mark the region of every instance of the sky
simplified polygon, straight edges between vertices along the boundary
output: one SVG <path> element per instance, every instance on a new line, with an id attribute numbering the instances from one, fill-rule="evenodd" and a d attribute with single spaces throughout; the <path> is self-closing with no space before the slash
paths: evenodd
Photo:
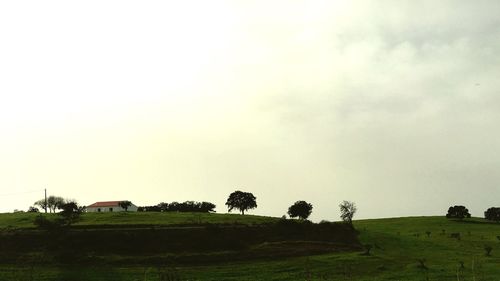
<path id="1" fill-rule="evenodd" d="M 218 1 L 88 1 L 0 1 L 0 213 L 26 209 L 43 196 L 43 191 L 88 205 L 97 201 L 130 200 L 138 206 L 189 200 L 214 202 L 219 213 L 228 212 L 224 204 L 229 194 L 237 189 L 254 193 L 259 207 L 249 213 L 281 217 L 295 201 L 304 200 L 313 204 L 312 220 L 339 220 L 339 203 L 345 199 L 357 203 L 357 218 L 444 215 L 450 205 L 466 205 L 474 216 L 482 216 L 485 209 L 500 205 L 500 35 L 500 1 Z"/>

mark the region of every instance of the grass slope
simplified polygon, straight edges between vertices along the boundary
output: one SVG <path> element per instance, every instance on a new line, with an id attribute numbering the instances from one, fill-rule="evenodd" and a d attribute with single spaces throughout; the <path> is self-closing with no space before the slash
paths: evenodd
<path id="1" fill-rule="evenodd" d="M 78 227 L 126 226 L 129 227 L 154 226 L 192 225 L 201 224 L 262 224 L 276 222 L 277 218 L 251 215 L 225 214 L 165 212 L 117 212 L 113 213 L 84 213 L 79 221 L 74 225 Z M 19 229 L 34 228 L 33 221 L 38 214 L 34 213 L 5 213 L 0 215 L 0 229 Z M 55 217 L 55 214 L 46 214 L 50 217 Z"/>
<path id="2" fill-rule="evenodd" d="M 355 226 L 360 232 L 360 238 L 364 244 L 373 244 L 372 255 L 366 256 L 359 252 L 325 254 L 305 257 L 229 263 L 201 266 L 183 266 L 167 265 L 163 267 L 147 266 L 125 267 L 100 267 L 90 266 L 68 267 L 38 267 L 34 264 L 19 263 L 15 266 L 9 265 L 0 266 L 0 280 L 28 280 L 29 273 L 34 275 L 36 280 L 126 280 L 250 280 L 357 280 L 465 280 L 486 281 L 500 280 L 500 239 L 500 224 L 490 223 L 481 219 L 473 219 L 461 222 L 447 219 L 443 217 L 412 217 L 408 218 L 398 218 L 356 221 Z M 485 256 L 484 245 L 492 246 L 491 256 Z M 460 233 L 461 240 L 450 237 L 450 233 Z M 419 267 L 419 259 L 424 260 L 426 268 Z M 166 274 L 179 278 L 162 279 Z M 464 263 L 464 268 L 460 268 L 460 261 Z"/>

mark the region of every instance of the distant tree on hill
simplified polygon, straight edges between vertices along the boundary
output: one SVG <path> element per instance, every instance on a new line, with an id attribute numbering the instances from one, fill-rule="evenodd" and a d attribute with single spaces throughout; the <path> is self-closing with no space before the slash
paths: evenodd
<path id="1" fill-rule="evenodd" d="M 118 203 L 120 207 L 124 209 L 127 213 L 129 207 L 132 205 L 131 201 L 125 200 L 126 201 L 121 201 Z"/>
<path id="2" fill-rule="evenodd" d="M 35 202 L 34 201 L 34 206 L 39 206 L 41 209 L 45 210 L 49 208 L 48 207 L 46 203 L 45 199 L 41 199 L 39 200 Z"/>
<path id="3" fill-rule="evenodd" d="M 199 207 L 199 208 L 201 212 L 205 212 L 209 213 L 211 212 L 215 212 L 216 205 L 210 202 L 204 202 L 206 201 L 202 202 L 201 203 Z"/>
<path id="4" fill-rule="evenodd" d="M 256 208 L 257 207 L 256 198 L 252 193 L 240 191 L 234 191 L 236 192 L 231 193 L 228 198 L 225 205 L 229 206 L 228 207 L 229 212 L 230 212 L 234 209 L 236 209 L 240 210 L 241 214 L 244 215 L 245 211 Z"/>
<path id="5" fill-rule="evenodd" d="M 180 207 L 181 203 L 175 201 L 168 204 L 168 211 L 177 212 L 181 211 L 180 210 Z"/>
<path id="6" fill-rule="evenodd" d="M 61 209 L 63 204 L 65 204 L 65 200 L 61 197 L 57 196 L 49 196 L 47 199 L 47 201 L 49 209 L 51 209 L 51 212 L 55 213 L 56 209 Z"/>
<path id="7" fill-rule="evenodd" d="M 351 225 L 352 225 L 352 220 L 357 210 L 356 206 L 354 202 L 346 201 L 344 201 L 339 205 L 341 214 L 340 216 L 343 221 Z"/>
<path id="8" fill-rule="evenodd" d="M 456 206 L 450 206 L 446 215 L 446 218 L 453 218 L 462 220 L 462 219 L 466 218 L 470 218 L 471 216 L 468 209 L 464 206 L 458 205 L 454 205 Z"/>
<path id="9" fill-rule="evenodd" d="M 484 212 L 485 218 L 485 219 L 499 222 L 500 220 L 500 208 L 498 207 L 492 207 L 488 209 Z"/>
<path id="10" fill-rule="evenodd" d="M 312 212 L 313 207 L 312 204 L 308 203 L 305 201 L 298 201 L 291 205 L 288 209 L 288 215 L 292 218 L 299 217 L 299 218 L 304 220 L 308 218 Z"/>
<path id="11" fill-rule="evenodd" d="M 61 231 L 68 227 L 75 222 L 78 221 L 82 212 L 83 208 L 76 203 L 76 201 L 69 201 L 59 206 L 62 211 L 58 213 L 57 217 L 50 219 L 44 215 L 41 214 L 36 217 L 34 221 L 34 224 L 41 229 L 52 231 Z"/>
<path id="12" fill-rule="evenodd" d="M 47 208 L 48 209 L 50 213 L 55 213 L 56 209 L 61 209 L 61 207 L 65 202 L 63 198 L 58 196 L 50 196 L 46 199 L 48 200 L 42 199 L 41 199 L 35 202 L 34 205 L 37 206 L 41 207 L 43 209 Z"/>
<path id="13" fill-rule="evenodd" d="M 39 211 L 39 209 L 33 206 L 30 206 L 28 210 L 28 212 L 33 213 L 38 213 Z"/>
<path id="14" fill-rule="evenodd" d="M 193 201 L 185 201 L 179 205 L 179 211 L 182 212 L 191 212 L 195 210 L 196 206 L 195 202 Z"/>
<path id="15" fill-rule="evenodd" d="M 159 208 L 161 212 L 165 212 L 169 210 L 168 209 L 169 204 L 164 202 L 162 202 L 157 205 Z"/>
<path id="16" fill-rule="evenodd" d="M 75 222 L 79 219 L 83 209 L 79 206 L 78 205 L 76 201 L 69 201 L 71 202 L 67 202 L 61 206 L 62 211 L 58 214 L 60 214 L 62 218 L 62 224 L 67 225 L 69 225 Z"/>

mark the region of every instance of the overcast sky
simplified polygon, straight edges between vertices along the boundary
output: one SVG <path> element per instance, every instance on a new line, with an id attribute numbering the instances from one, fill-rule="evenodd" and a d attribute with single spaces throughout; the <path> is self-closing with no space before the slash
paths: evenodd
<path id="1" fill-rule="evenodd" d="M 451 204 L 465 204 L 475 216 L 482 216 L 484 209 L 500 204 L 500 1 L 106 1 L 0 1 L 0 212 L 26 209 L 48 189 L 49 194 L 75 199 L 86 205 L 97 201 L 129 199 L 137 205 L 190 200 L 215 202 L 218 212 L 227 212 L 224 204 L 228 194 L 237 189 L 253 192 L 259 206 L 252 214 L 280 216 L 297 200 L 306 200 L 314 205 L 312 220 L 338 220 L 338 205 L 343 199 L 357 202 L 359 219 L 415 215 L 443 215 Z"/>

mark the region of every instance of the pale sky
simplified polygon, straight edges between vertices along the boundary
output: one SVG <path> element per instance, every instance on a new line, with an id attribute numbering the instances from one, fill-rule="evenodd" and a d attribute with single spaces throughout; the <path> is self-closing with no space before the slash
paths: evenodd
<path id="1" fill-rule="evenodd" d="M 138 205 L 190 200 L 214 202 L 219 213 L 228 211 L 224 204 L 228 194 L 237 189 L 253 192 L 259 207 L 250 214 L 282 216 L 296 200 L 306 200 L 314 205 L 312 220 L 339 220 L 338 204 L 343 200 L 355 201 L 359 210 L 357 218 L 389 217 L 415 215 L 444 215 L 449 205 L 464 204 L 478 217 L 490 206 L 500 206 L 500 1 L 374 1 L 0 1 L 0 212 L 26 209 L 48 189 L 49 194 L 75 199 L 83 205 L 99 201 L 128 199 Z"/>

